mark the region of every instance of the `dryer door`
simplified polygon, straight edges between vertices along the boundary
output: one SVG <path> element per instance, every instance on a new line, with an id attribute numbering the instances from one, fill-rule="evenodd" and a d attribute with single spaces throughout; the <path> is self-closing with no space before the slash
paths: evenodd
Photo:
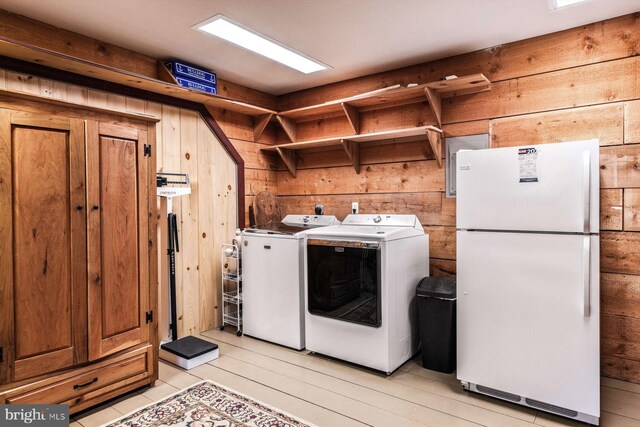
<path id="1" fill-rule="evenodd" d="M 379 328 L 382 324 L 381 313 L 381 254 L 379 244 L 372 242 L 309 239 L 307 243 L 308 310 L 310 314 Z"/>

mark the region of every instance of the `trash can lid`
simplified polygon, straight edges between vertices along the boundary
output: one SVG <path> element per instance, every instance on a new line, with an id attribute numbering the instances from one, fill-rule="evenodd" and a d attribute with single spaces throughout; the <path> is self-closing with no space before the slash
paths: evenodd
<path id="1" fill-rule="evenodd" d="M 429 277 L 424 277 L 419 283 L 416 290 L 417 296 L 424 297 L 429 297 L 451 299 L 456 299 L 456 280 L 451 278 Z"/>

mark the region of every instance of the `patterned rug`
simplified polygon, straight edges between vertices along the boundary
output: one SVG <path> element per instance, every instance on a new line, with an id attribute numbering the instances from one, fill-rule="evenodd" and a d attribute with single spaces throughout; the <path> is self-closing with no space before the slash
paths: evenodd
<path id="1" fill-rule="evenodd" d="M 145 427 L 149 426 L 222 427 L 313 427 L 313 425 L 263 403 L 209 381 L 203 381 L 158 402 L 137 410 L 117 420 L 104 425 L 103 427 Z"/>

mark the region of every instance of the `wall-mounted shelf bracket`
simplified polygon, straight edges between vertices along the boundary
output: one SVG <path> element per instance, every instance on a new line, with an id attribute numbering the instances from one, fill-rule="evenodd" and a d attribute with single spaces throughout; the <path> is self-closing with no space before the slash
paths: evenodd
<path id="1" fill-rule="evenodd" d="M 359 113 L 357 108 L 352 105 L 342 102 L 341 106 L 345 113 L 347 117 L 349 123 L 353 130 L 355 134 L 359 134 L 360 130 L 359 121 Z"/>
<path id="2" fill-rule="evenodd" d="M 291 174 L 296 178 L 296 159 L 297 155 L 295 150 L 286 149 L 284 148 L 276 147 L 276 151 Z"/>
<path id="3" fill-rule="evenodd" d="M 256 143 L 264 131 L 269 122 L 273 116 L 272 112 L 267 114 L 256 116 L 254 118 L 254 140 Z"/>
<path id="4" fill-rule="evenodd" d="M 437 162 L 439 167 L 442 168 L 442 150 L 443 134 L 442 130 L 438 129 L 427 129 L 426 132 L 428 141 L 431 149 Z"/>
<path id="5" fill-rule="evenodd" d="M 296 142 L 296 122 L 289 118 L 280 115 L 276 115 L 276 119 L 280 124 L 285 132 L 287 136 L 292 143 Z"/>
<path id="6" fill-rule="evenodd" d="M 441 110 L 441 98 L 439 94 L 433 89 L 425 86 L 424 91 L 428 101 L 429 106 L 433 112 L 436 119 L 439 127 L 442 127 Z"/>
<path id="7" fill-rule="evenodd" d="M 360 146 L 359 142 L 343 139 L 341 143 L 347 155 L 351 161 L 357 174 L 361 173 L 360 172 Z"/>

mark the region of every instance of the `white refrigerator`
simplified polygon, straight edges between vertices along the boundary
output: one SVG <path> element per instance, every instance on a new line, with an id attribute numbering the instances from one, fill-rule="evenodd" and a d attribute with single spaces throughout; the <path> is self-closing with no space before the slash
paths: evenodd
<path id="1" fill-rule="evenodd" d="M 600 413 L 599 297 L 599 140 L 562 143 L 459 152 L 457 163 L 457 377 L 466 389 L 592 424 L 599 424 Z"/>

